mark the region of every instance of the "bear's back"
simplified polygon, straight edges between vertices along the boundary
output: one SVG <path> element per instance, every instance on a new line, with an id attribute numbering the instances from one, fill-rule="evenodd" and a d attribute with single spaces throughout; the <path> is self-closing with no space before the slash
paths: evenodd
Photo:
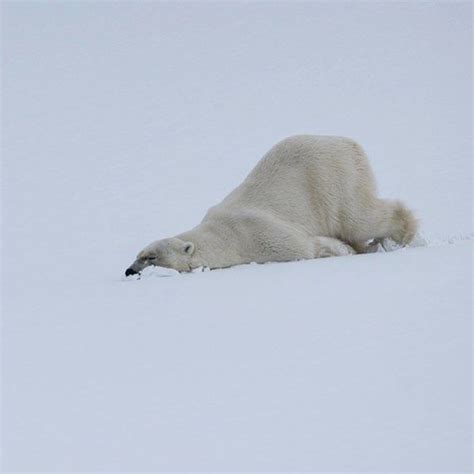
<path id="1" fill-rule="evenodd" d="M 365 154 L 360 146 L 349 138 L 330 136 L 296 135 L 285 139 L 273 146 L 257 164 L 244 181 L 219 204 L 210 210 L 209 215 L 225 212 L 234 212 L 239 209 L 254 209 L 268 213 L 303 227 L 312 233 L 328 226 L 327 220 L 332 216 L 337 216 L 341 206 L 365 193 L 374 194 L 375 190 L 374 180 Z"/>

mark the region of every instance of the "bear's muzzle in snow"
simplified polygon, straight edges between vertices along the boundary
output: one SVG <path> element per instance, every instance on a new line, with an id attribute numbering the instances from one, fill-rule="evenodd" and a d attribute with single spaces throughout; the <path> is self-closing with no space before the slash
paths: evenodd
<path id="1" fill-rule="evenodd" d="M 139 272 L 137 272 L 131 268 L 127 268 L 125 272 L 125 275 L 126 277 L 137 274 Z"/>

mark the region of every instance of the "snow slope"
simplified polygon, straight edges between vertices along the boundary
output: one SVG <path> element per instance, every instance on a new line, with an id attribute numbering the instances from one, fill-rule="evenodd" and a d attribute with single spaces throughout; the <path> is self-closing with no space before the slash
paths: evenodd
<path id="1" fill-rule="evenodd" d="M 472 255 L 471 6 L 466 3 L 307 3 L 3 2 L 2 7 L 2 471 L 422 471 L 471 471 L 472 404 Z M 292 133 L 339 134 L 356 138 L 368 152 L 383 196 L 403 198 L 420 216 L 428 246 L 387 253 L 281 264 L 255 265 L 187 275 L 124 281 L 123 271 L 142 247 L 154 239 L 178 233 L 198 223 L 207 209 L 238 184 L 272 144 Z"/>
<path id="2" fill-rule="evenodd" d="M 7 467 L 23 470 L 116 470 L 241 471 L 317 470 L 467 471 L 470 461 L 471 351 L 470 286 L 470 242 L 450 246 L 412 249 L 398 252 L 283 264 L 254 265 L 190 275 L 126 282 L 102 276 L 76 277 L 54 274 L 39 276 L 46 284 L 29 285 L 28 298 L 17 299 L 5 322 L 4 350 L 8 356 L 4 374 L 5 420 L 8 429 L 4 442 Z M 44 289 L 61 289 L 59 295 L 52 295 Z"/>

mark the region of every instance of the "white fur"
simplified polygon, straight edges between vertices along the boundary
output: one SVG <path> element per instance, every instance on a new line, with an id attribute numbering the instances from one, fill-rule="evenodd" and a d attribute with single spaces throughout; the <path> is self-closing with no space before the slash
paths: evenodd
<path id="1" fill-rule="evenodd" d="M 221 268 L 250 262 L 289 261 L 355 253 L 354 248 L 359 252 L 371 251 L 370 240 L 389 238 L 405 246 L 415 235 L 417 224 L 411 212 L 401 202 L 384 200 L 377 197 L 375 181 L 365 153 L 357 143 L 347 138 L 339 137 L 300 135 L 288 138 L 275 145 L 260 161 L 244 181 L 219 204 L 211 208 L 198 226 L 171 239 L 160 240 L 151 244 L 142 251 L 131 269 L 138 271 L 151 264 L 174 268 L 180 271 L 188 271 L 197 267 Z M 156 256 L 153 261 L 146 260 L 149 255 Z"/>

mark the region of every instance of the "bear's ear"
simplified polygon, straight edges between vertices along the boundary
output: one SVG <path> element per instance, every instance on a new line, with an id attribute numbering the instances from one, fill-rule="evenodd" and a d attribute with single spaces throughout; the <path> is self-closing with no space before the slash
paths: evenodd
<path id="1" fill-rule="evenodd" d="M 185 242 L 184 245 L 184 253 L 188 255 L 189 256 L 191 256 L 194 252 L 195 247 L 193 243 L 191 242 Z"/>

